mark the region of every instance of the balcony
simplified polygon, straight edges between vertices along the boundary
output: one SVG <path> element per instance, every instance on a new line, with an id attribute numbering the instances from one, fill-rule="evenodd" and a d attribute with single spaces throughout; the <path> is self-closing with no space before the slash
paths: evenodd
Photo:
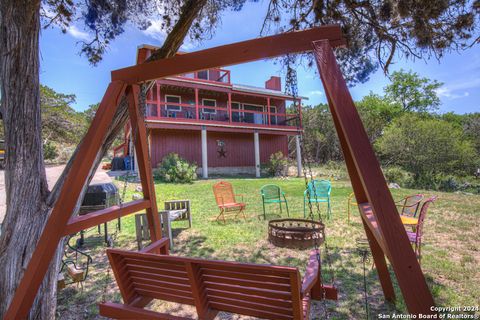
<path id="1" fill-rule="evenodd" d="M 239 128 L 245 127 L 250 128 L 272 128 L 293 130 L 297 130 L 301 125 L 301 120 L 297 115 L 293 114 L 260 111 L 239 109 L 237 103 L 237 108 L 233 108 L 229 107 L 230 103 L 225 107 L 216 107 L 199 104 L 147 101 L 147 105 L 146 116 L 147 120 L 159 120 L 163 122 L 167 122 L 189 124 L 216 125 L 226 125 Z"/>
<path id="2" fill-rule="evenodd" d="M 204 70 L 196 72 L 181 75 L 174 78 L 178 78 L 188 80 L 193 80 L 201 82 L 210 83 L 219 83 L 231 85 L 230 78 L 230 71 L 225 69 L 213 68 L 215 69 Z"/>

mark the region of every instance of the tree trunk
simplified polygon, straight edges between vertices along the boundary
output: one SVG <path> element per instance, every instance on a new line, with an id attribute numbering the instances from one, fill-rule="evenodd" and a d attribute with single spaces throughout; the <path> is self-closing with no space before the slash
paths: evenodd
<path id="1" fill-rule="evenodd" d="M 3 115 L 5 130 L 6 158 L 5 176 L 7 199 L 7 208 L 0 238 L 0 301 L 0 319 L 4 315 L 27 266 L 45 223 L 59 195 L 67 175 L 78 152 L 78 147 L 51 192 L 48 192 L 43 157 L 41 133 L 39 79 L 39 38 L 40 22 L 39 17 L 40 1 L 1 0 L 0 9 L 0 77 L 2 104 L 0 109 Z M 38 293 L 28 319 L 54 319 L 56 307 L 56 282 L 63 245 L 61 244 Z M 160 49 L 150 61 L 171 56 L 177 52 L 195 19 L 207 1 L 188 0 L 183 7 L 178 21 Z M 98 153 L 87 182 L 77 203 L 78 208 L 88 185 L 103 157 L 110 148 L 115 138 L 128 120 L 128 107 L 125 99 L 121 100 L 102 148 Z"/>
<path id="2" fill-rule="evenodd" d="M 46 200 L 48 192 L 43 159 L 41 131 L 39 87 L 39 36 L 40 24 L 39 11 L 40 1 L 27 1 L 10 0 L 0 2 L 0 77 L 3 119 L 5 128 L 6 161 L 5 178 L 7 209 L 0 240 L 0 317 L 5 312 L 14 291 L 32 254 L 47 216 Z M 46 281 L 40 290 L 31 313 L 31 319 L 54 319 L 55 293 L 55 281 Z M 52 280 L 55 276 L 55 267 L 46 278 Z"/>

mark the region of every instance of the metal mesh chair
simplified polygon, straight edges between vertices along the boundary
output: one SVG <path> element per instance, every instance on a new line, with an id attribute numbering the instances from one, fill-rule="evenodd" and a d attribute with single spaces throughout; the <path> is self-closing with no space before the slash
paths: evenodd
<path id="1" fill-rule="evenodd" d="M 308 188 L 304 192 L 304 217 L 306 217 L 306 207 L 308 203 L 323 203 L 321 202 L 327 203 L 327 217 L 330 218 L 331 216 L 331 183 L 329 180 L 314 180 L 308 183 Z"/>
<path id="2" fill-rule="evenodd" d="M 213 190 L 215 197 L 216 202 L 220 210 L 219 214 L 215 219 L 217 222 L 221 218 L 226 224 L 225 214 L 231 212 L 236 212 L 235 218 L 241 214 L 246 221 L 246 217 L 244 211 L 246 205 L 243 201 L 243 195 L 234 194 L 232 185 L 228 182 L 224 181 L 220 181 L 213 186 Z M 236 196 L 242 196 L 242 201 L 237 203 Z"/>
<path id="3" fill-rule="evenodd" d="M 416 217 L 418 209 L 420 205 L 420 202 L 423 200 L 424 196 L 423 194 L 416 194 L 414 195 L 408 196 L 404 198 L 397 202 L 397 206 L 401 210 L 400 214 L 404 216 L 412 217 Z"/>
<path id="4" fill-rule="evenodd" d="M 266 219 L 266 209 L 265 204 L 278 204 L 280 208 L 280 214 L 282 214 L 282 203 L 285 203 L 286 208 L 287 212 L 287 216 L 289 216 L 288 202 L 287 201 L 284 193 L 279 186 L 273 184 L 269 184 L 263 186 L 260 191 L 261 193 L 262 198 L 263 210 L 264 219 Z"/>
<path id="5" fill-rule="evenodd" d="M 437 196 L 432 196 L 424 202 L 421 208 L 418 219 L 418 223 L 414 231 L 406 231 L 410 242 L 414 245 L 414 249 L 418 259 L 421 263 L 421 248 L 423 233 L 423 229 L 424 223 L 427 213 L 429 207 L 437 198 Z"/>

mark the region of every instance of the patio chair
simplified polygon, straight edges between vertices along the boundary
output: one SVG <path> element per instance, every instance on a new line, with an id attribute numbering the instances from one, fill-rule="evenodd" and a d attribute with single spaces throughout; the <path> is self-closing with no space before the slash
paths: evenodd
<path id="1" fill-rule="evenodd" d="M 286 208 L 287 212 L 287 216 L 289 216 L 288 202 L 287 201 L 284 193 L 279 186 L 272 184 L 267 184 L 262 187 L 260 191 L 261 193 L 262 198 L 263 210 L 264 219 L 266 219 L 266 211 L 265 204 L 275 204 L 275 203 L 279 204 L 280 210 L 280 214 L 282 214 L 282 203 L 285 203 Z"/>
<path id="2" fill-rule="evenodd" d="M 331 191 L 331 182 L 328 180 L 314 180 L 310 182 L 309 181 L 307 189 L 304 192 L 304 216 L 306 219 L 306 207 L 308 203 L 314 204 L 315 203 L 327 203 L 327 216 L 329 220 L 331 216 L 331 197 L 330 199 Z"/>
<path id="3" fill-rule="evenodd" d="M 246 205 L 243 201 L 243 195 L 238 194 L 236 195 L 234 194 L 232 185 L 228 182 L 224 181 L 221 181 L 213 185 L 213 191 L 215 198 L 217 204 L 220 210 L 220 214 L 216 217 L 215 221 L 222 219 L 224 223 L 226 223 L 226 219 L 225 215 L 228 213 L 236 212 L 235 218 L 241 214 L 246 221 L 246 217 L 244 211 Z M 240 202 L 236 201 L 236 196 L 242 197 L 242 201 Z"/>
<path id="4" fill-rule="evenodd" d="M 409 239 L 411 243 L 414 247 L 415 252 L 420 264 L 421 260 L 421 248 L 423 233 L 423 227 L 424 223 L 427 213 L 429 207 L 437 198 L 436 196 L 432 196 L 424 202 L 421 208 L 418 219 L 418 223 L 415 231 L 406 231 Z"/>
<path id="5" fill-rule="evenodd" d="M 424 196 L 423 194 L 414 194 L 416 195 L 411 195 L 404 198 L 396 202 L 396 204 L 399 209 L 399 211 L 400 215 L 410 217 L 416 217 L 418 209 L 420 205 L 420 202 L 423 200 Z"/>

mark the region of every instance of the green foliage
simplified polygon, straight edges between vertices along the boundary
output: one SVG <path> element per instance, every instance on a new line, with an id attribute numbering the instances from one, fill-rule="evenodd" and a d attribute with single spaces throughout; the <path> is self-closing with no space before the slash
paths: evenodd
<path id="1" fill-rule="evenodd" d="M 392 101 L 385 97 L 370 92 L 370 94 L 366 96 L 360 101 L 356 103 L 357 108 L 369 138 L 372 143 L 380 137 L 385 127 L 396 117 L 402 113 L 402 108 L 399 104 Z"/>
<path id="2" fill-rule="evenodd" d="M 382 137 L 378 139 L 375 145 L 384 163 L 397 165 L 414 174 L 414 178 L 418 182 L 423 179 L 427 179 L 422 184 L 426 185 L 433 184 L 435 174 L 471 174 L 478 163 L 478 157 L 471 142 L 464 138 L 462 130 L 445 121 L 431 118 L 423 118 L 416 114 L 407 113 L 393 121 L 391 125 L 386 128 Z"/>
<path id="3" fill-rule="evenodd" d="M 43 146 L 44 159 L 47 160 L 51 160 L 55 159 L 58 155 L 58 151 L 56 147 L 52 142 L 48 141 Z"/>
<path id="4" fill-rule="evenodd" d="M 42 137 L 45 144 L 50 141 L 57 143 L 75 144 L 80 141 L 85 125 L 83 116 L 75 111 L 71 106 L 75 101 L 75 95 L 71 94 L 65 94 L 59 93 L 48 87 L 41 84 L 40 89 L 41 112 L 42 120 Z"/>
<path id="5" fill-rule="evenodd" d="M 183 183 L 190 183 L 194 181 L 197 177 L 196 171 L 197 167 L 195 164 L 191 164 L 177 154 L 175 153 L 170 153 L 164 157 L 161 162 L 156 169 L 153 170 L 154 177 L 161 180 L 166 182 Z"/>
<path id="6" fill-rule="evenodd" d="M 286 156 L 280 151 L 277 152 L 270 155 L 269 161 L 266 166 L 268 175 L 273 176 L 283 176 L 285 171 L 285 168 L 288 164 L 288 160 Z"/>
<path id="7" fill-rule="evenodd" d="M 440 100 L 436 92 L 443 84 L 427 78 L 420 77 L 417 73 L 411 71 L 405 72 L 407 71 L 399 70 L 401 71 L 396 71 L 391 74 L 391 84 L 384 88 L 387 98 L 401 105 L 404 111 L 423 112 L 427 112 L 437 110 L 440 104 Z"/>
<path id="8" fill-rule="evenodd" d="M 338 161 L 343 159 L 337 134 L 333 122 L 328 105 L 324 104 L 320 104 L 313 107 L 304 107 L 302 114 L 303 118 L 304 136 L 304 142 L 305 144 L 304 151 L 308 156 L 316 162 L 324 163 L 330 161 Z"/>
<path id="9" fill-rule="evenodd" d="M 413 183 L 413 175 L 409 172 L 405 170 L 398 166 L 391 166 L 384 168 L 383 171 L 385 177 L 388 183 L 396 183 L 402 187 L 408 187 L 412 185 Z"/>
<path id="10" fill-rule="evenodd" d="M 82 112 L 83 117 L 84 117 L 86 122 L 89 123 L 91 123 L 92 122 L 99 107 L 100 103 L 95 103 L 97 104 L 90 105 L 87 109 Z"/>
<path id="11" fill-rule="evenodd" d="M 474 145 L 476 150 L 479 155 L 480 153 L 480 113 L 475 113 L 471 114 L 468 114 L 463 116 L 464 118 L 462 123 L 465 136 L 471 140 Z"/>

